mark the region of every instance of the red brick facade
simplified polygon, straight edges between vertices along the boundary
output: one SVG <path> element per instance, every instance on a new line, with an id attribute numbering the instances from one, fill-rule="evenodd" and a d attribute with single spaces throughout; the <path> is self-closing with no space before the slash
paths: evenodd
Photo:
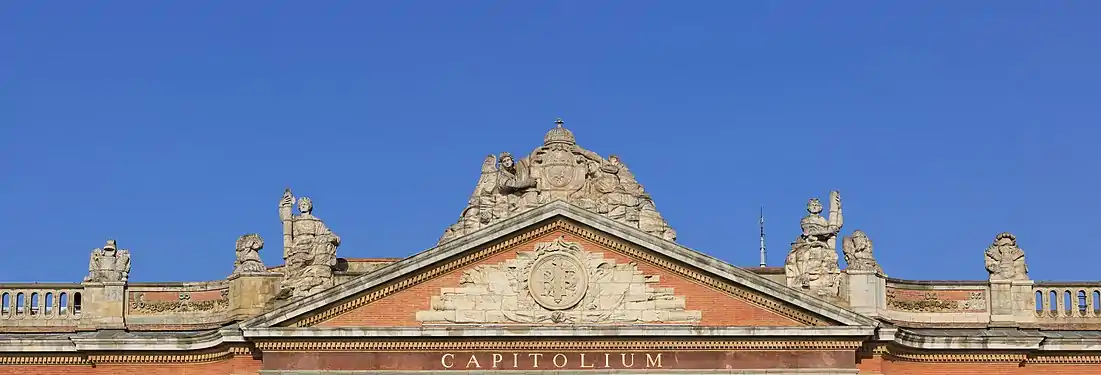
<path id="1" fill-rule="evenodd" d="M 150 353 L 130 350 L 113 353 L 6 353 L 0 359 L 0 375 L 54 374 L 127 375 L 257 375 L 262 370 L 291 370 L 432 371 L 512 371 L 683 370 L 820 369 L 825 373 L 856 370 L 861 374 L 899 375 L 912 374 L 1054 375 L 1101 374 L 1101 360 L 1081 353 L 1039 356 L 1027 353 L 1004 351 L 915 350 L 887 340 L 877 341 L 876 335 L 831 337 L 829 329 L 849 326 L 819 315 L 824 324 L 812 326 L 786 316 L 783 308 L 763 306 L 674 270 L 626 252 L 572 231 L 557 229 L 536 235 L 472 263 L 423 280 L 378 299 L 309 326 L 282 328 L 289 330 L 345 328 L 432 328 L 416 320 L 417 311 L 429 310 L 431 297 L 441 294 L 441 288 L 457 288 L 463 271 L 479 265 L 497 264 L 515 258 L 518 251 L 531 251 L 536 244 L 562 237 L 619 264 L 634 262 L 643 274 L 658 277 L 656 287 L 673 289 L 673 294 L 685 297 L 685 309 L 702 312 L 697 336 L 633 337 L 591 335 L 586 337 L 439 337 L 322 336 L 305 339 L 285 339 L 275 336 L 222 342 L 211 348 Z M 807 335 L 782 337 L 748 333 L 741 337 L 706 333 L 746 327 L 769 329 L 806 329 Z M 969 291 L 940 293 L 939 299 L 962 300 L 970 297 Z M 901 301 L 921 301 L 924 296 L 903 291 L 892 294 Z M 347 301 L 402 281 L 396 280 L 339 300 Z M 332 309 L 336 302 L 307 312 L 307 316 Z M 428 265 L 428 269 L 454 260 L 459 254 Z M 679 264 L 694 273 L 705 273 L 700 268 Z M 150 293 L 150 301 L 168 298 Z M 424 274 L 418 270 L 404 279 Z"/>

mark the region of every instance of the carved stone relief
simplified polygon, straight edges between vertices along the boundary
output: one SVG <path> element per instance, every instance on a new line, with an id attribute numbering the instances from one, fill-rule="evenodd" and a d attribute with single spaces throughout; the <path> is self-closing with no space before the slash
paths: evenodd
<path id="1" fill-rule="evenodd" d="M 123 282 L 127 281 L 130 270 L 130 251 L 117 249 L 117 245 L 115 240 L 108 240 L 103 248 L 97 248 L 93 250 L 90 258 L 89 273 L 83 281 L 88 282 Z"/>
<path id="2" fill-rule="evenodd" d="M 788 286 L 827 299 L 834 299 L 840 296 L 841 288 L 841 281 L 836 244 L 837 236 L 843 224 L 840 193 L 833 190 L 830 195 L 830 216 L 828 220 L 820 215 L 823 208 L 817 197 L 810 199 L 807 206 L 808 215 L 801 220 L 801 234 L 793 243 L 785 262 L 785 274 Z"/>
<path id="3" fill-rule="evenodd" d="M 968 291 L 952 290 L 927 290 L 923 291 L 888 287 L 886 291 L 886 303 L 889 310 L 926 313 L 946 313 L 983 312 L 987 311 L 986 292 L 979 290 Z"/>
<path id="4" fill-rule="evenodd" d="M 216 312 L 229 310 L 229 290 L 226 289 L 219 292 L 219 298 L 197 301 L 192 300 L 192 295 L 188 292 L 184 292 L 178 293 L 178 300 L 162 300 L 146 301 L 146 293 L 142 292 L 131 293 L 129 300 L 130 312 L 136 314 L 153 314 L 176 313 L 201 312 Z"/>
<path id="5" fill-rule="evenodd" d="M 279 210 L 283 224 L 284 242 L 284 277 L 279 298 L 291 297 L 296 298 L 312 294 L 333 286 L 333 272 L 337 262 L 336 251 L 341 242 L 340 237 L 328 228 L 321 219 L 312 214 L 313 209 L 312 200 L 306 196 L 297 199 L 299 214 L 294 216 L 292 209 L 296 199 L 288 188 L 280 201 Z"/>
<path id="6" fill-rule="evenodd" d="M 673 295 L 673 289 L 652 286 L 660 280 L 657 276 L 644 275 L 635 263 L 618 264 L 614 259 L 604 259 L 603 254 L 585 251 L 580 244 L 559 238 L 554 241 L 536 244 L 534 251 L 518 252 L 517 257 L 499 264 L 476 266 L 463 272 L 457 288 L 443 288 L 439 296 L 432 297 L 430 310 L 417 312 L 416 320 L 427 323 L 536 324 L 543 323 L 585 324 L 600 323 L 699 323 L 702 312 L 685 310 L 686 297 Z"/>
<path id="7" fill-rule="evenodd" d="M 657 211 L 653 201 L 619 157 L 613 155 L 606 159 L 577 145 L 573 133 L 563 127 L 560 119 L 544 138 L 544 144 L 526 157 L 518 159 L 506 151 L 499 156 L 489 155 L 484 159 L 478 183 L 458 221 L 447 229 L 438 243 L 444 243 L 553 200 L 563 200 L 600 214 L 670 241 L 675 241 L 676 233 Z"/>
<path id="8" fill-rule="evenodd" d="M 1016 237 L 1010 233 L 1001 233 L 996 236 L 994 241 L 988 248 L 985 253 L 985 262 L 986 268 L 989 274 L 989 280 L 1029 280 L 1028 273 L 1023 250 L 1018 247 Z"/>

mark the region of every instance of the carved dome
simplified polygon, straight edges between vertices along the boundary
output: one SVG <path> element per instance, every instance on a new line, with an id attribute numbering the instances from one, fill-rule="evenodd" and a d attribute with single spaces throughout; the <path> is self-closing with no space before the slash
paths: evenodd
<path id="1" fill-rule="evenodd" d="M 547 132 L 544 138 L 544 145 L 549 145 L 558 143 L 575 144 L 575 138 L 572 132 L 562 126 L 564 122 L 560 119 L 555 121 L 556 127 Z"/>

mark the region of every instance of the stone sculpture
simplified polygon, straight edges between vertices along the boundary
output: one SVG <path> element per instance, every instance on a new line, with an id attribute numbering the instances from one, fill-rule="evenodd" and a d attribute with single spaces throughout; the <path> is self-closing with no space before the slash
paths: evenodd
<path id="1" fill-rule="evenodd" d="M 567 241 L 561 237 L 549 242 L 537 243 L 533 251 L 518 252 L 516 258 L 497 264 L 475 266 L 462 274 L 458 287 L 442 288 L 440 295 L 433 297 L 430 302 L 431 310 L 417 312 L 417 320 L 426 323 L 531 324 L 544 323 L 581 324 L 606 323 L 624 324 L 647 323 L 699 323 L 702 312 L 686 310 L 686 297 L 674 295 L 674 289 L 652 286 L 660 280 L 657 276 L 644 275 L 635 263 L 618 264 L 614 259 L 605 259 L 602 253 L 587 252 L 579 243 Z"/>
<path id="2" fill-rule="evenodd" d="M 89 269 L 89 274 L 84 279 L 85 282 L 123 282 L 127 281 L 130 270 L 130 254 L 128 250 L 119 250 L 115 240 L 109 239 L 103 247 L 94 249 L 91 255 Z"/>
<path id="3" fill-rule="evenodd" d="M 619 157 L 613 156 L 606 159 L 577 145 L 573 133 L 562 126 L 562 121 L 558 120 L 555 127 L 546 133 L 543 144 L 526 157 L 517 159 L 507 152 L 501 153 L 499 157 L 487 156 L 483 161 L 482 172 L 475 190 L 457 222 L 449 227 L 439 241 L 440 244 L 473 232 L 530 209 L 555 200 L 563 200 L 600 214 L 670 241 L 676 241 L 675 232 L 658 212 L 653 201 Z"/>
<path id="4" fill-rule="evenodd" d="M 280 216 L 283 223 L 284 239 L 284 280 L 281 286 L 280 297 L 290 296 L 295 298 L 309 295 L 333 286 L 333 271 L 336 264 L 336 251 L 341 242 L 339 237 L 326 226 L 323 221 L 312 214 L 313 207 L 311 198 L 303 197 L 297 199 L 299 214 L 294 216 L 292 209 L 296 200 L 291 191 L 287 188 L 280 203 Z"/>
<path id="5" fill-rule="evenodd" d="M 989 280 L 1029 280 L 1027 266 L 1025 262 L 1024 254 L 1023 250 L 1018 247 L 1016 237 L 1010 233 L 1000 233 L 996 237 L 992 244 L 988 248 L 985 253 L 985 262 L 986 268 L 989 274 Z"/>
<path id="6" fill-rule="evenodd" d="M 848 236 L 843 239 L 842 247 L 845 260 L 847 265 L 847 269 L 865 271 L 874 271 L 882 275 L 883 270 L 874 258 L 872 242 L 863 230 L 855 230 L 852 235 Z"/>
<path id="7" fill-rule="evenodd" d="M 236 259 L 234 265 L 234 269 L 231 275 L 235 275 L 247 273 L 263 273 L 268 271 L 264 265 L 259 255 L 258 251 L 262 249 L 264 245 L 263 239 L 256 233 L 251 233 L 240 236 L 237 240 L 236 245 Z"/>
<path id="8" fill-rule="evenodd" d="M 820 215 L 823 208 L 817 197 L 810 199 L 807 206 L 808 215 L 801 220 L 802 233 L 794 242 L 785 262 L 785 274 L 788 286 L 825 298 L 839 297 L 841 280 L 836 247 L 837 236 L 843 224 L 840 193 L 833 190 L 830 194 L 830 211 L 828 220 Z"/>

